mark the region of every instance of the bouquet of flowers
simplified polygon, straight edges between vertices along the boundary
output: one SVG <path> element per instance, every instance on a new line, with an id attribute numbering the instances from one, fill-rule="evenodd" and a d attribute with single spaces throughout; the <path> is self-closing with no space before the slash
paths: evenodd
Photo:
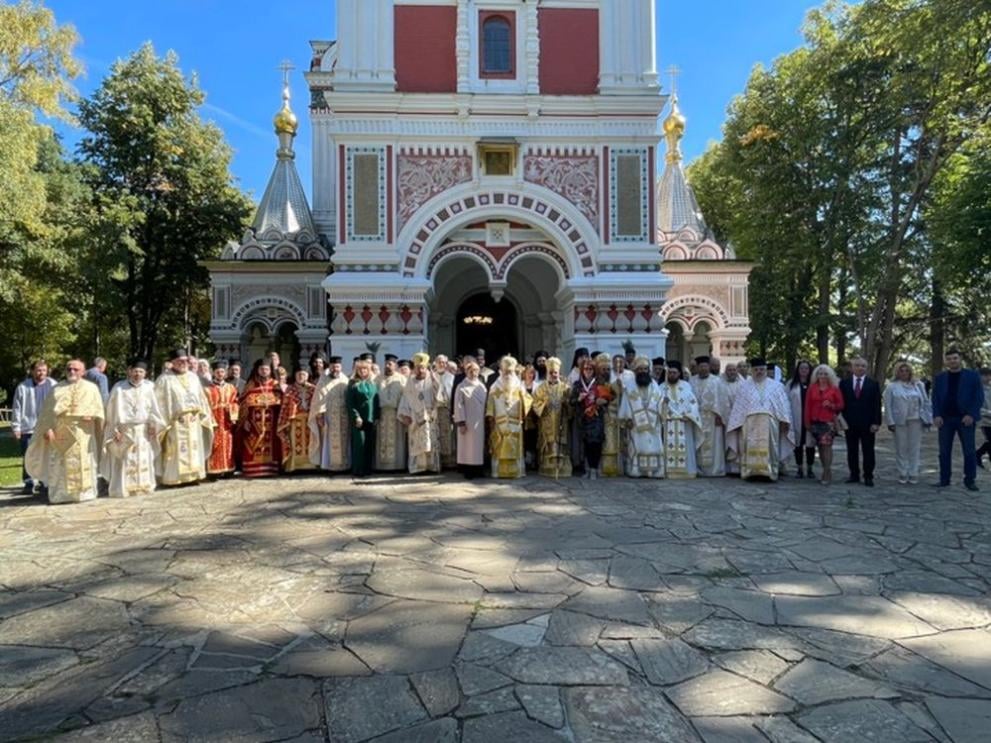
<path id="1" fill-rule="evenodd" d="M 580 394 L 579 399 L 583 406 L 583 413 L 586 418 L 595 418 L 598 414 L 598 399 L 604 399 L 607 403 L 612 401 L 613 397 L 613 392 L 610 384 L 595 384 Z"/>

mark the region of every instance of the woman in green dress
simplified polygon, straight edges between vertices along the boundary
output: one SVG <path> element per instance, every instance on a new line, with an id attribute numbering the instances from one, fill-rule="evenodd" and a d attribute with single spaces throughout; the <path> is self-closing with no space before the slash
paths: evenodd
<path id="1" fill-rule="evenodd" d="M 375 428 L 380 414 L 378 389 L 372 376 L 371 365 L 371 353 L 361 357 L 357 363 L 347 391 L 346 402 L 351 428 L 351 454 L 352 474 L 357 477 L 365 477 L 371 474 L 376 450 L 376 433 Z"/>

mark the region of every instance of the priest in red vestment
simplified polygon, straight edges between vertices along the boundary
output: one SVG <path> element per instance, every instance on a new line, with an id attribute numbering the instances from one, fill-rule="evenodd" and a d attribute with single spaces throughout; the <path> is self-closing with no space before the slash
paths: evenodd
<path id="1" fill-rule="evenodd" d="M 239 404 L 237 388 L 226 380 L 228 367 L 226 360 L 213 363 L 212 384 L 203 388 L 210 405 L 215 424 L 212 448 L 207 463 L 207 474 L 213 476 L 233 473 L 235 469 L 234 452 L 234 430 L 238 421 Z"/>
<path id="2" fill-rule="evenodd" d="M 278 424 L 278 433 L 281 449 L 283 470 L 288 473 L 318 469 L 310 460 L 309 452 L 312 435 L 309 426 L 309 411 L 316 386 L 309 381 L 309 370 L 305 367 L 297 367 L 294 376 L 294 382 L 283 395 Z"/>
<path id="3" fill-rule="evenodd" d="M 257 361 L 239 402 L 239 442 L 242 464 L 242 472 L 245 477 L 265 477 L 279 474 L 280 448 L 277 435 L 277 427 L 282 395 L 267 358 Z"/>

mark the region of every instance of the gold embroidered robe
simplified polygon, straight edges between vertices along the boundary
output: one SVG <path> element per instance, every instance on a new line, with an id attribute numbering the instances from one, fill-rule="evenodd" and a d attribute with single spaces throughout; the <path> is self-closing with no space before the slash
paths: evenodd
<path id="1" fill-rule="evenodd" d="M 570 385 L 562 380 L 554 384 L 547 381 L 537 387 L 533 395 L 533 411 L 538 417 L 538 450 L 539 470 L 542 475 L 555 478 L 571 476 L 572 466 L 568 444 L 570 429 L 569 414 L 572 406 L 570 400 Z"/>
<path id="2" fill-rule="evenodd" d="M 502 376 L 492 384 L 489 390 L 486 406 L 486 417 L 492 419 L 490 435 L 491 473 L 495 478 L 517 478 L 525 476 L 525 455 L 523 441 L 523 426 L 531 404 L 531 399 L 519 379 L 514 375 L 508 378 Z"/>

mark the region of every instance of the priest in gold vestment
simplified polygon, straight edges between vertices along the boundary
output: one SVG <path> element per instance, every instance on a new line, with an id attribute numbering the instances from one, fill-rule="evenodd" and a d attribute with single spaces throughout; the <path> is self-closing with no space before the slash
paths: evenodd
<path id="1" fill-rule="evenodd" d="M 406 429 L 398 420 L 398 410 L 407 378 L 398 372 L 398 357 L 391 354 L 386 354 L 383 373 L 376 381 L 379 393 L 380 416 L 377 434 L 375 469 L 379 471 L 403 471 L 406 467 Z"/>
<path id="2" fill-rule="evenodd" d="M 103 401 L 98 386 L 82 378 L 86 368 L 81 360 L 73 359 L 66 365 L 66 379 L 55 386 L 42 405 L 35 427 L 33 436 L 25 456 L 25 469 L 34 480 L 47 484 L 49 502 L 53 504 L 78 502 L 95 499 L 97 495 L 98 461 L 104 417 Z"/>
<path id="3" fill-rule="evenodd" d="M 329 361 L 328 372 L 318 383 L 310 407 L 309 418 L 311 434 L 310 445 L 310 461 L 324 470 L 332 472 L 346 472 L 350 467 L 350 437 L 351 423 L 347 412 L 346 397 L 349 380 L 343 373 L 342 356 L 332 356 Z"/>
<path id="4" fill-rule="evenodd" d="M 556 478 L 571 476 L 572 464 L 568 446 L 570 430 L 570 411 L 573 406 L 570 397 L 571 386 L 561 379 L 561 359 L 554 357 L 546 359 L 547 378 L 536 390 L 533 396 L 533 410 L 538 418 L 538 430 L 537 449 L 540 475 Z"/>
<path id="5" fill-rule="evenodd" d="M 508 354 L 500 360 L 500 377 L 490 386 L 486 406 L 486 418 L 490 420 L 491 475 L 496 478 L 519 478 L 525 476 L 525 456 L 523 440 L 523 426 L 531 405 L 531 399 L 517 373 L 517 360 Z"/>
<path id="6" fill-rule="evenodd" d="M 441 471 L 439 432 L 437 421 L 437 411 L 442 399 L 441 382 L 430 370 L 428 353 L 416 353 L 413 358 L 413 374 L 406 382 L 398 411 L 399 420 L 407 427 L 409 448 L 408 471 L 412 474 Z"/>
<path id="7" fill-rule="evenodd" d="M 212 450 L 213 431 L 215 424 L 210 404 L 202 388 L 199 377 L 188 369 L 188 356 L 184 350 L 175 350 L 170 355 L 171 368 L 157 378 L 155 385 L 160 410 L 166 425 L 165 429 L 159 434 L 162 451 L 157 463 L 159 479 L 163 485 L 176 485 L 197 482 L 206 478 L 206 461 Z"/>

